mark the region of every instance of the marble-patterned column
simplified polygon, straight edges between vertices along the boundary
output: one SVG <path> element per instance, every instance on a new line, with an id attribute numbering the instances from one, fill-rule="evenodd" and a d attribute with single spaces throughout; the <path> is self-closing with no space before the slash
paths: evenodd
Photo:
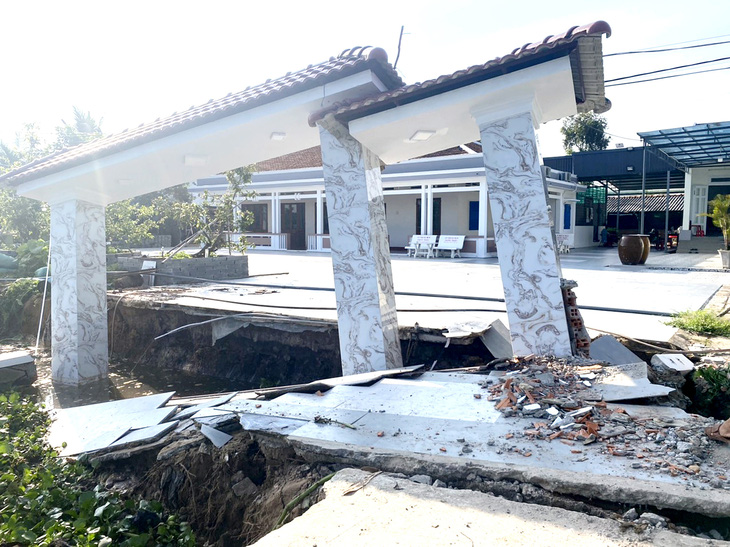
<path id="1" fill-rule="evenodd" d="M 71 200 L 51 205 L 51 263 L 52 283 L 51 287 L 52 321 L 52 377 L 54 382 L 67 385 L 78 385 L 106 378 L 108 373 L 107 302 L 106 267 L 105 207 L 78 200 Z"/>
<path id="2" fill-rule="evenodd" d="M 559 267 L 551 231 L 543 181 L 539 163 L 532 114 L 526 111 L 500 119 L 477 119 L 481 135 L 490 203 L 495 231 L 495 237 L 505 296 L 514 355 L 534 354 L 562 356 L 571 356 L 571 347 L 560 285 Z"/>
<path id="3" fill-rule="evenodd" d="M 339 335 L 343 375 L 402 367 L 402 363 L 383 196 L 379 158 L 350 135 L 347 128 L 335 121 L 327 120 L 320 122 L 320 136 L 337 304 Z"/>

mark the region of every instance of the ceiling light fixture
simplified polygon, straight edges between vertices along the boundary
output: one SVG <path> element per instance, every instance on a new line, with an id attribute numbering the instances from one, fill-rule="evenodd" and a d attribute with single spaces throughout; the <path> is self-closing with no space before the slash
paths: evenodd
<path id="1" fill-rule="evenodd" d="M 436 134 L 436 131 L 428 130 L 417 130 L 409 139 L 410 142 L 422 142 L 426 141 Z"/>

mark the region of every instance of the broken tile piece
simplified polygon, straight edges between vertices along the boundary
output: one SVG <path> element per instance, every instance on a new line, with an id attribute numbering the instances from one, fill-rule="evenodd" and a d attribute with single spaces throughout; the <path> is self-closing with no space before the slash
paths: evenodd
<path id="1" fill-rule="evenodd" d="M 219 406 L 229 402 L 237 393 L 233 392 L 208 401 L 191 406 L 181 411 L 177 414 L 176 419 L 182 419 L 190 417 L 202 410 Z"/>
<path id="2" fill-rule="evenodd" d="M 230 441 L 233 437 L 226 433 L 217 430 L 207 425 L 203 424 L 200 429 L 201 433 L 213 443 L 217 448 L 221 448 Z"/>
<path id="3" fill-rule="evenodd" d="M 110 447 L 119 448 L 134 444 L 139 444 L 156 441 L 165 434 L 176 427 L 178 423 L 176 420 L 171 422 L 165 423 L 133 430 L 127 433 L 122 437 L 110 445 Z"/>
<path id="4" fill-rule="evenodd" d="M 614 337 L 608 335 L 604 335 L 592 340 L 590 348 L 590 354 L 593 359 L 615 365 L 621 365 L 637 363 L 644 363 L 641 359 L 622 344 Z"/>

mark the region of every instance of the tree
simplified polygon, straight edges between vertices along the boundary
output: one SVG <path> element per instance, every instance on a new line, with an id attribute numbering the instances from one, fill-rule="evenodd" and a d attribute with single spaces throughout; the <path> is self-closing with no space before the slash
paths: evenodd
<path id="1" fill-rule="evenodd" d="M 53 145 L 54 150 L 59 150 L 76 146 L 83 143 L 102 137 L 103 135 L 100 125 L 102 120 L 96 121 L 89 111 L 85 112 L 73 106 L 74 121 L 72 125 L 63 120 L 61 125 L 56 127 L 56 140 Z"/>
<path id="2" fill-rule="evenodd" d="M 14 188 L 1 188 L 0 193 L 0 242 L 5 245 L 21 244 L 31 240 L 43 239 L 47 241 L 50 227 L 50 218 L 48 206 L 40 201 L 18 196 Z M 45 155 L 50 151 L 49 146 L 44 144 L 40 137 L 38 127 L 34 124 L 30 123 L 24 125 L 21 131 L 17 132 L 14 146 L 0 142 L 0 174 L 10 171 Z"/>
<path id="3" fill-rule="evenodd" d="M 157 228 L 162 220 L 153 206 L 135 204 L 132 199 L 112 203 L 106 207 L 106 239 L 116 245 L 122 245 L 128 248 L 132 246 L 142 245 L 145 241 L 152 238 L 152 231 Z"/>
<path id="4" fill-rule="evenodd" d="M 254 221 L 251 212 L 241 212 L 238 208 L 238 201 L 254 196 L 255 192 L 245 190 L 245 186 L 250 183 L 253 168 L 249 166 L 235 169 L 226 173 L 229 186 L 226 192 L 221 195 L 214 195 L 204 191 L 200 202 L 174 202 L 171 209 L 171 216 L 184 227 L 189 235 L 195 235 L 194 240 L 202 245 L 195 257 L 208 256 L 220 248 L 227 246 L 229 251 L 233 249 L 244 251 L 248 246 L 244 238 L 234 244 L 230 237 L 230 232 L 243 232 Z"/>
<path id="5" fill-rule="evenodd" d="M 605 133 L 607 126 L 607 121 L 603 117 L 592 112 L 589 112 L 571 116 L 564 120 L 561 130 L 563 137 L 563 144 L 566 154 L 571 154 L 576 151 L 589 151 L 604 150 L 608 148 L 609 142 L 609 138 Z"/>

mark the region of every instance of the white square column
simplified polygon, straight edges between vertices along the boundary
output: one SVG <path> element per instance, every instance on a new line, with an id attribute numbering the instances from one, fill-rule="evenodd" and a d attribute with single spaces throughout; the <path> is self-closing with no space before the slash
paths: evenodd
<path id="1" fill-rule="evenodd" d="M 51 287 L 52 349 L 52 377 L 54 382 L 67 385 L 78 385 L 106 378 L 108 374 L 107 299 L 105 221 L 105 207 L 78 200 L 71 200 L 51 205 L 51 263 L 52 283 Z"/>
<path id="2" fill-rule="evenodd" d="M 379 158 L 350 135 L 346 127 L 335 121 L 325 120 L 320 122 L 320 134 L 338 317 L 338 325 L 343 375 L 402 367 L 402 363 L 383 196 Z"/>
<path id="3" fill-rule="evenodd" d="M 514 110 L 502 109 L 485 114 L 474 114 L 480 130 L 492 216 L 514 354 L 518 356 L 533 354 L 563 356 L 572 355 L 567 321 L 560 284 L 560 272 L 551 231 L 543 180 L 540 168 L 531 109 Z"/>

